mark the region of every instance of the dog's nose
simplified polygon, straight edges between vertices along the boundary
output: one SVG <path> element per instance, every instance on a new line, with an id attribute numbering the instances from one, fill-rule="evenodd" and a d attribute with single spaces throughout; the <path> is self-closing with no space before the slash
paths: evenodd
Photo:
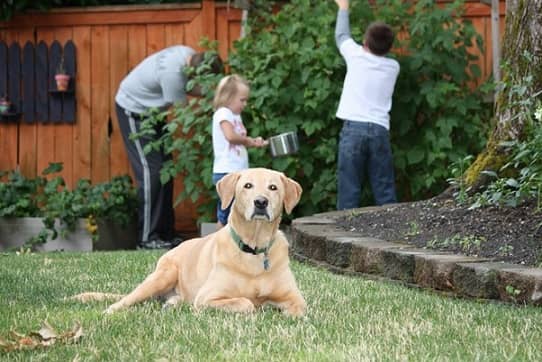
<path id="1" fill-rule="evenodd" d="M 254 200 L 254 204 L 256 208 L 262 210 L 267 208 L 268 204 L 268 199 L 264 197 L 259 197 Z"/>

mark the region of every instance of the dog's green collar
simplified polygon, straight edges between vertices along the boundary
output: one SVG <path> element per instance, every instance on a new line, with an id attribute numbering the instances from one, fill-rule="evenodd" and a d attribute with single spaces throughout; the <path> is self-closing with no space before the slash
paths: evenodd
<path id="1" fill-rule="evenodd" d="M 244 242 L 233 228 L 233 227 L 229 226 L 230 234 L 233 240 L 237 245 L 241 251 L 255 255 L 263 253 L 264 257 L 263 265 L 265 270 L 268 270 L 270 265 L 269 260 L 268 252 L 273 244 L 275 239 L 271 239 L 267 247 L 263 248 L 253 248 Z"/>

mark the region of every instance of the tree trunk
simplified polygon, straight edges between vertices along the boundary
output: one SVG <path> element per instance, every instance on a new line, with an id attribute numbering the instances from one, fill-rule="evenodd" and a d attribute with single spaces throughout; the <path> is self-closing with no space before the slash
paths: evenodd
<path id="1" fill-rule="evenodd" d="M 502 69 L 502 79 L 503 87 L 497 90 L 497 95 L 495 109 L 494 128 L 488 140 L 485 150 L 479 154 L 474 162 L 464 175 L 466 184 L 476 189 L 485 184 L 487 180 L 481 172 L 485 170 L 491 170 L 496 171 L 507 162 L 506 150 L 500 146 L 501 142 L 521 139 L 524 132 L 527 118 L 524 109 L 517 102 L 532 97 L 542 89 L 542 30 L 542 0 L 507 0 L 506 5 L 506 22 L 503 40 Z M 518 85 L 523 85 L 527 87 L 523 94 L 518 93 Z M 533 77 L 530 84 L 526 80 L 529 75 Z"/>

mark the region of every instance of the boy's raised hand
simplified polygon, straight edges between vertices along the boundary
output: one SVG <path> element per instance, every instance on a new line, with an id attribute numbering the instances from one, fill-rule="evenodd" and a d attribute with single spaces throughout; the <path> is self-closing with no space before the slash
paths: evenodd
<path id="1" fill-rule="evenodd" d="M 338 5 L 339 9 L 344 10 L 348 10 L 349 6 L 349 0 L 335 0 L 336 4 Z"/>

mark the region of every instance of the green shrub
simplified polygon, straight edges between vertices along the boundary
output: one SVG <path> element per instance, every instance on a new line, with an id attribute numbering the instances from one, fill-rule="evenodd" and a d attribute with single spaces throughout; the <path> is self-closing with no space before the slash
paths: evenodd
<path id="1" fill-rule="evenodd" d="M 540 119 L 529 127 L 525 135 L 525 139 L 503 142 L 500 145 L 505 148 L 510 155 L 509 160 L 498 172 L 490 171 L 483 171 L 488 175 L 492 177 L 491 182 L 480 192 L 475 195 L 471 198 L 472 203 L 471 208 L 489 205 L 515 207 L 528 200 L 536 200 L 539 210 L 542 206 L 542 127 Z M 539 106 L 538 112 L 542 112 L 542 107 Z"/>
<path id="2" fill-rule="evenodd" d="M 536 89 L 534 76 L 529 70 L 524 74 L 514 74 L 510 69 L 509 64 L 504 63 L 503 68 L 507 76 L 505 81 L 500 82 L 498 87 L 502 93 L 506 94 L 506 98 L 500 106 L 503 114 L 513 115 L 509 122 L 516 122 L 525 126 L 518 129 L 518 134 L 510 140 L 501 141 L 499 145 L 503 153 L 507 156 L 505 164 L 499 170 L 483 170 L 482 173 L 489 177 L 489 182 L 480 191 L 473 195 L 469 193 L 470 189 L 465 189 L 462 175 L 458 177 L 457 172 L 449 182 L 458 189 L 455 195 L 456 200 L 461 204 L 470 203 L 470 208 L 475 208 L 489 205 L 515 207 L 526 201 L 535 200 L 539 209 L 542 203 L 542 109 L 541 90 Z M 529 63 L 532 59 L 532 54 L 524 53 L 521 57 L 522 61 Z M 463 161 L 469 161 L 473 158 L 467 158 Z"/>
<path id="3" fill-rule="evenodd" d="M 270 10 L 272 2 L 256 0 L 249 19 L 248 36 L 236 42 L 228 60 L 231 72 L 240 73 L 251 82 L 250 102 L 243 114 L 243 119 L 250 135 L 268 137 L 290 130 L 297 130 L 301 146 L 298 155 L 272 159 L 266 149 L 249 149 L 251 166 L 262 166 L 280 170 L 300 182 L 304 190 L 300 204 L 295 210 L 296 215 L 306 215 L 335 208 L 336 190 L 336 159 L 338 135 L 341 125 L 335 116 L 345 73 L 345 65 L 336 47 L 334 37 L 336 5 L 331 1 L 292 0 L 273 15 Z M 399 195 L 402 201 L 428 197 L 442 190 L 446 183 L 450 161 L 479 151 L 486 140 L 486 126 L 482 120 L 490 119 L 480 90 L 473 87 L 481 72 L 474 63 L 476 58 L 469 49 L 481 45 L 481 39 L 468 21 L 457 22 L 463 1 L 438 6 L 432 1 L 418 1 L 414 12 L 404 1 L 380 0 L 372 8 L 365 2 L 353 2 L 350 17 L 354 39 L 361 42 L 363 29 L 374 19 L 380 19 L 392 25 L 398 34 L 410 33 L 409 39 L 397 40 L 392 56 L 397 58 L 402 68 L 395 91 L 391 122 L 391 129 Z M 202 99 L 192 100 L 190 106 L 177 108 L 174 121 L 166 125 L 167 133 L 163 140 L 149 147 L 158 147 L 163 142 L 167 151 L 177 154 L 176 160 L 163 168 L 162 177 L 164 182 L 180 173 L 184 175 L 185 186 L 181 199 L 190 196 L 193 200 L 203 196 L 207 201 L 200 211 L 205 219 L 212 218 L 214 192 L 211 182 L 212 151 L 211 140 L 212 95 L 217 78 L 194 79 L 204 84 L 207 96 Z"/>
<path id="4" fill-rule="evenodd" d="M 401 65 L 401 71 L 396 88 L 391 115 L 393 150 L 400 195 L 402 200 L 427 198 L 439 192 L 445 187 L 451 163 L 470 154 L 477 154 L 486 143 L 492 104 L 484 103 L 485 91 L 491 90 L 488 85 L 471 89 L 481 75 L 479 67 L 474 63 L 478 58 L 470 52 L 477 47 L 482 49 L 482 40 L 469 22 L 458 23 L 457 17 L 461 15 L 462 1 L 455 1 L 444 7 L 435 6 L 434 1 L 417 1 L 413 14 L 401 13 L 390 19 L 402 24 L 411 37 L 407 40 L 400 42 L 400 47 L 406 50 L 404 55 L 398 57 Z M 409 11 L 404 6 L 400 11 Z"/>
<path id="5" fill-rule="evenodd" d="M 133 185 L 130 175 L 115 176 L 109 181 L 92 185 L 89 179 L 80 179 L 72 189 L 67 186 L 63 177 L 59 175 L 63 168 L 62 163 L 50 163 L 48 167 L 43 170 L 40 176 L 29 178 L 22 175 L 18 170 L 0 171 L 0 217 L 12 218 L 21 217 L 39 217 L 43 219 L 44 228 L 32 242 L 45 242 L 50 235 L 54 240 L 59 232 L 63 233 L 68 230 L 73 230 L 78 219 L 83 218 L 87 219 L 87 226 L 92 226 L 90 230 L 96 238 L 96 219 L 103 219 L 124 226 L 134 220 L 137 214 L 138 202 L 137 190 Z M 61 224 L 59 229 L 54 225 L 57 219 Z"/>

